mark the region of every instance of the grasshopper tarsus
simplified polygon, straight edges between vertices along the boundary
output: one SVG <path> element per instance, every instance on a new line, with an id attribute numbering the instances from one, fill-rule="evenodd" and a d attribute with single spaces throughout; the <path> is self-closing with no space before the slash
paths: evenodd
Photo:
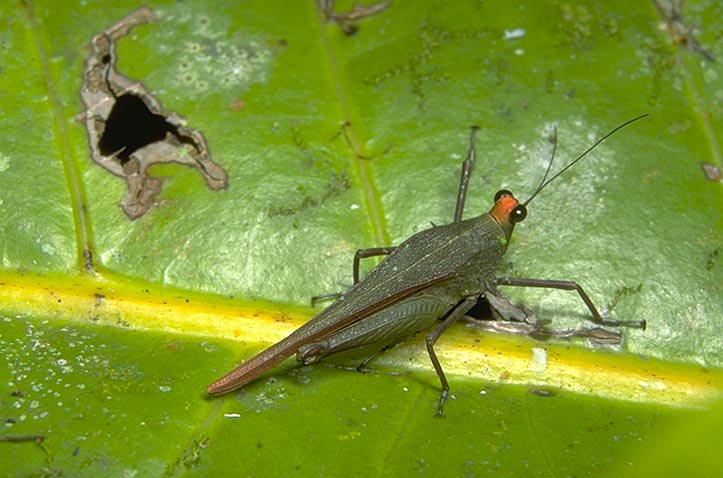
<path id="1" fill-rule="evenodd" d="M 360 364 L 356 367 L 356 369 L 359 373 L 366 374 L 377 373 L 377 369 L 367 367 L 367 362 L 366 360 Z M 375 354 L 375 358 L 377 355 L 379 354 Z"/>
<path id="2" fill-rule="evenodd" d="M 448 398 L 449 392 L 448 388 L 447 390 L 443 390 L 440 396 L 439 404 L 438 405 L 437 412 L 435 413 L 435 417 L 440 418 L 446 418 L 443 408 Z"/>
<path id="3" fill-rule="evenodd" d="M 622 320 L 604 319 L 598 323 L 603 326 L 618 327 L 626 327 L 637 328 L 642 330 L 646 330 L 647 326 L 646 320 Z"/>

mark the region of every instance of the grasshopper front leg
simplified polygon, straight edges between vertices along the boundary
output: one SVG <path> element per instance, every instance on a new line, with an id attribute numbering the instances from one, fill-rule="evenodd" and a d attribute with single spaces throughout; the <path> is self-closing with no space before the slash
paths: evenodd
<path id="1" fill-rule="evenodd" d="M 546 280 L 523 278 L 496 278 L 493 283 L 497 285 L 521 287 L 542 288 L 577 291 L 580 297 L 586 305 L 592 316 L 589 320 L 601 326 L 630 327 L 638 328 L 646 330 L 646 320 L 638 320 L 622 321 L 602 318 L 592 301 L 582 287 L 574 281 Z"/>
<path id="2" fill-rule="evenodd" d="M 514 304 L 494 288 L 489 288 L 484 294 L 495 319 L 479 319 L 467 316 L 463 320 L 473 327 L 483 330 L 500 333 L 527 336 L 539 340 L 547 340 L 551 338 L 567 339 L 574 338 L 584 338 L 597 345 L 619 345 L 622 341 L 622 336 L 618 333 L 599 327 L 558 330 L 550 330 L 545 327 L 547 321 L 538 321 L 534 312 L 522 304 Z"/>

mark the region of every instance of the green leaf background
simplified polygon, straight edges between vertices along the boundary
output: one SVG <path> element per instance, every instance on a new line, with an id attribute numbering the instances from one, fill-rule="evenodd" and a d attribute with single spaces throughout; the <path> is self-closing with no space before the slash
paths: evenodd
<path id="1" fill-rule="evenodd" d="M 129 221 L 119 207 L 126 184 L 92 163 L 80 115 L 82 70 L 90 39 L 140 5 L 132 1 L 59 3 L 27 0 L 0 4 L 0 217 L 2 226 L 0 406 L 4 438 L 41 434 L 44 442 L 0 442 L 0 476 L 401 476 L 419 473 L 460 476 L 650 476 L 682 468 L 714 476 L 722 415 L 720 406 L 723 297 L 723 187 L 702 174 L 702 161 L 721 167 L 721 67 L 669 36 L 652 2 L 395 1 L 386 11 L 358 23 L 358 33 L 347 37 L 312 1 L 148 2 L 161 16 L 118 41 L 119 72 L 143 82 L 165 106 L 205 133 L 214 159 L 229 172 L 229 189 L 212 192 L 195 171 L 177 166 L 157 166 L 154 172 L 168 178 L 156 207 L 136 221 Z M 625 330 L 625 345 L 618 350 L 489 334 L 459 324 L 439 341 L 439 353 L 453 389 L 445 420 L 432 417 L 440 386 L 418 337 L 376 360 L 374 373 L 363 375 L 339 369 L 357 359 L 349 356 L 307 368 L 289 362 L 237 393 L 213 400 L 204 394 L 207 383 L 312 317 L 309 297 L 349 287 L 354 250 L 398 243 L 416 231 L 451 220 L 471 124 L 481 126 L 466 217 L 488 210 L 495 190 L 506 187 L 524 199 L 536 188 L 551 152 L 548 134 L 558 126 L 557 167 L 575 157 L 611 128 L 643 112 L 651 116 L 613 136 L 532 202 L 528 219 L 517 227 L 500 274 L 577 280 L 614 319 L 647 319 L 647 331 Z M 509 291 L 559 328 L 580 326 L 585 308 L 571 292 Z M 686 1 L 682 21 L 717 60 L 723 48 L 720 4 Z M 546 369 L 531 361 L 533 348 L 547 351 Z M 521 38 L 505 38 L 515 28 L 525 29 Z M 348 10 L 353 2 L 337 2 L 336 11 Z"/>

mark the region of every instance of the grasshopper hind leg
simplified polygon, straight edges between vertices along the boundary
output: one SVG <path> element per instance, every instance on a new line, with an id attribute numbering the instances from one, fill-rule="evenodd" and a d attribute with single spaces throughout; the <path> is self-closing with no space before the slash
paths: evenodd
<path id="1" fill-rule="evenodd" d="M 456 301 L 450 298 L 427 293 L 411 297 L 374 314 L 359 323 L 341 330 L 323 339 L 303 345 L 298 349 L 296 355 L 297 359 L 304 364 L 311 364 L 324 357 L 353 348 L 376 344 L 380 345 L 380 351 L 363 361 L 359 368 L 363 369 L 365 365 L 382 353 L 410 336 L 416 333 L 430 328 L 455 305 Z"/>
<path id="2" fill-rule="evenodd" d="M 297 351 L 297 360 L 306 365 L 312 364 L 317 362 L 323 358 L 340 351 L 330 349 L 327 341 L 322 341 L 309 344 L 302 347 Z M 401 340 L 390 343 L 384 346 L 361 361 L 355 368 L 358 372 L 365 373 L 369 373 L 375 370 L 368 368 L 368 364 L 387 351 L 394 347 L 404 339 Z"/>

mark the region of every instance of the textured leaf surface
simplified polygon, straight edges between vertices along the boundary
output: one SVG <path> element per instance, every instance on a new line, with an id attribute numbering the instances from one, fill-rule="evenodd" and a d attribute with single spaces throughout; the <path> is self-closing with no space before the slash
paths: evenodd
<path id="1" fill-rule="evenodd" d="M 661 437 L 708 435 L 720 412 L 692 410 L 718 397 L 722 379 L 723 251 L 723 186 L 702 174 L 701 162 L 721 166 L 721 68 L 661 29 L 659 12 L 650 3 L 592 2 L 394 2 L 388 9 L 358 23 L 358 33 L 348 37 L 311 2 L 149 2 L 161 18 L 136 28 L 118 43 L 119 71 L 142 82 L 169 109 L 206 135 L 214 160 L 229 172 L 229 189 L 211 192 L 196 171 L 169 164 L 153 171 L 167 178 L 157 206 L 131 223 L 118 206 L 127 186 L 92 162 L 80 114 L 82 71 L 91 38 L 139 6 L 134 2 L 81 2 L 60 9 L 55 2 L 25 2 L 0 5 L 0 216 L 2 223 L 0 409 L 6 438 L 42 435 L 45 441 L 0 442 L 0 474 L 14 476 L 278 476 L 282 474 L 396 476 L 414 473 L 519 476 L 617 476 L 640 463 L 642 473 L 658 474 L 661 466 L 647 458 L 670 446 Z M 439 385 L 418 338 L 393 349 L 374 363 L 378 373 L 361 375 L 329 366 L 358 363 L 350 357 L 303 369 L 290 362 L 236 394 L 209 400 L 204 391 L 208 382 L 310 318 L 309 296 L 346 288 L 351 282 L 351 259 L 357 248 L 397 244 L 416 231 L 451 220 L 471 124 L 481 126 L 466 217 L 488 210 L 495 191 L 506 187 L 524 200 L 538 184 L 552 149 L 547 137 L 557 124 L 559 168 L 614 126 L 643 112 L 651 116 L 614 136 L 532 201 L 528 219 L 518 226 L 500 271 L 506 275 L 577 280 L 613 319 L 647 319 L 648 331 L 628 330 L 622 350 L 594 349 L 583 343 L 553 343 L 487 334 L 459 325 L 440 340 L 439 353 L 455 394 L 444 420 L 432 418 Z M 586 318 L 583 304 L 572 293 L 510 290 L 558 328 L 577 327 Z M 721 51 L 720 7 L 712 2 L 686 2 L 682 23 L 717 60 Z M 334 10 L 344 12 L 353 2 L 339 2 Z"/>

